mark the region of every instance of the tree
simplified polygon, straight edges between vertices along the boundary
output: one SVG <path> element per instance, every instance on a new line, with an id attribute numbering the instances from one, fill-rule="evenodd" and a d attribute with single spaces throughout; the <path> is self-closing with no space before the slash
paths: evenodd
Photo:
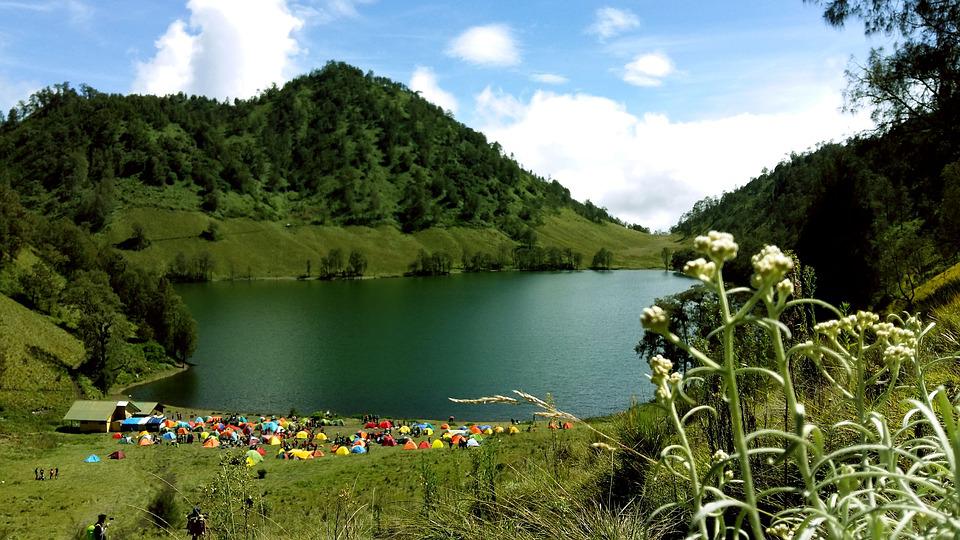
<path id="1" fill-rule="evenodd" d="M 132 228 L 132 234 L 129 241 L 132 249 L 138 251 L 144 249 L 150 245 L 150 241 L 147 237 L 143 225 L 139 223 L 133 223 Z"/>
<path id="2" fill-rule="evenodd" d="M 348 263 L 348 275 L 356 277 L 362 277 L 364 274 L 368 264 L 366 256 L 358 249 L 353 249 L 350 253 Z"/>
<path id="3" fill-rule="evenodd" d="M 882 34 L 901 38 L 889 52 L 882 47 L 872 49 L 865 65 L 848 69 L 847 74 L 849 85 L 847 92 L 848 106 L 854 110 L 865 103 L 873 107 L 872 115 L 880 126 L 899 123 L 908 118 L 955 108 L 960 92 L 960 0 L 805 0 L 824 5 L 824 19 L 832 26 L 843 27 L 850 18 L 862 20 L 866 35 Z"/>
<path id="4" fill-rule="evenodd" d="M 664 266 L 665 272 L 669 271 L 670 267 L 672 251 L 667 247 L 663 247 L 661 254 L 661 259 Z"/>
<path id="5" fill-rule="evenodd" d="M 928 236 L 921 233 L 922 220 L 912 220 L 889 228 L 878 238 L 878 245 L 896 255 L 880 259 L 881 278 L 891 296 L 906 301 L 908 307 L 912 306 L 918 288 L 928 276 L 937 260 L 935 246 Z"/>
<path id="6" fill-rule="evenodd" d="M 107 365 L 121 335 L 118 329 L 122 321 L 122 317 L 119 312 L 121 305 L 120 299 L 111 288 L 107 274 L 101 271 L 83 271 L 76 272 L 73 280 L 63 292 L 63 303 L 74 308 L 79 316 L 78 333 L 84 343 L 88 357 L 81 369 L 102 392 L 108 390 L 113 381 Z"/>
<path id="7" fill-rule="evenodd" d="M 944 167 L 941 175 L 944 185 L 940 208 L 940 219 L 941 237 L 945 245 L 951 246 L 953 254 L 960 246 L 960 162 L 954 162 Z"/>
<path id="8" fill-rule="evenodd" d="M 62 287 L 54 272 L 50 270 L 48 266 L 41 261 L 37 261 L 30 270 L 19 275 L 18 280 L 24 295 L 31 306 L 44 313 L 50 313 L 58 298 Z"/>
<path id="9" fill-rule="evenodd" d="M 601 248 L 593 257 L 591 265 L 591 268 L 597 270 L 609 270 L 612 265 L 613 257 L 613 253 L 605 248 Z"/>
<path id="10" fill-rule="evenodd" d="M 0 264 L 14 258 L 25 241 L 32 227 L 30 218 L 26 210 L 20 203 L 17 193 L 0 181 Z"/>

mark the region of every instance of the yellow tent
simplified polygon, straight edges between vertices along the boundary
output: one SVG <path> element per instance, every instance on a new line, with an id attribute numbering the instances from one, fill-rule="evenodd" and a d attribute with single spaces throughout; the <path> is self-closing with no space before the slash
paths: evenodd
<path id="1" fill-rule="evenodd" d="M 399 432 L 403 434 L 409 433 L 411 431 L 410 430 L 409 426 L 404 425 L 399 428 Z"/>
<path id="2" fill-rule="evenodd" d="M 424 429 L 424 432 L 427 437 L 431 437 L 433 434 L 433 429 L 429 428 L 425 428 L 427 429 Z"/>
<path id="3" fill-rule="evenodd" d="M 322 441 L 326 441 L 329 439 L 328 438 L 326 434 L 322 432 L 318 432 L 314 437 L 315 440 Z"/>
<path id="4" fill-rule="evenodd" d="M 504 432 L 504 428 L 501 426 L 497 426 L 495 427 L 494 428 L 494 432 L 499 434 Z"/>
<path id="5" fill-rule="evenodd" d="M 488 435 L 493 435 L 493 430 L 490 428 L 486 428 L 488 429 L 483 430 L 483 434 Z"/>
<path id="6" fill-rule="evenodd" d="M 344 456 L 349 455 L 350 453 L 349 449 L 345 446 L 341 446 L 337 449 L 336 453 L 337 455 Z"/>
<path id="7" fill-rule="evenodd" d="M 519 433 L 519 429 L 518 428 L 514 426 L 510 426 L 508 432 L 508 433 L 512 435 L 513 434 Z"/>
<path id="8" fill-rule="evenodd" d="M 268 439 L 268 444 L 271 445 L 278 446 L 282 444 L 282 442 L 280 438 L 276 436 L 273 436 Z"/>
<path id="9" fill-rule="evenodd" d="M 312 453 L 306 450 L 298 449 L 290 450 L 290 454 L 300 459 L 304 460 L 313 458 Z"/>
<path id="10" fill-rule="evenodd" d="M 305 431 L 300 431 L 296 433 L 296 438 L 302 440 L 307 440 L 309 436 L 307 432 Z"/>
<path id="11" fill-rule="evenodd" d="M 144 430 L 138 433 L 138 437 L 142 437 L 143 436 L 148 435 L 148 432 Z"/>
<path id="12" fill-rule="evenodd" d="M 431 445 L 433 449 L 442 449 L 445 447 L 444 446 L 443 442 L 439 439 L 433 441 L 432 445 Z"/>
<path id="13" fill-rule="evenodd" d="M 443 439 L 447 440 L 451 439 L 452 436 L 450 432 L 444 432 L 442 436 Z"/>
<path id="14" fill-rule="evenodd" d="M 201 440 L 205 440 L 209 437 L 209 433 L 207 432 L 201 432 L 200 434 L 200 438 Z"/>

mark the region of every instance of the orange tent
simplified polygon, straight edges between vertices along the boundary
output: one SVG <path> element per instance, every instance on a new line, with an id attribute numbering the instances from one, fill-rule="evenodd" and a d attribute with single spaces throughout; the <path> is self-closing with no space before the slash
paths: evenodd
<path id="1" fill-rule="evenodd" d="M 552 420 L 548 425 L 547 427 L 550 429 L 558 429 L 558 427 Z"/>
<path id="2" fill-rule="evenodd" d="M 563 429 L 572 429 L 573 425 L 569 422 L 565 422 L 562 426 Z"/>
<path id="3" fill-rule="evenodd" d="M 478 434 L 482 433 L 482 429 L 481 431 L 476 425 L 474 425 L 469 428 L 469 429 L 472 434 Z"/>
<path id="4" fill-rule="evenodd" d="M 185 435 L 189 433 L 189 431 L 185 428 L 182 427 L 177 429 L 177 434 L 180 435 Z"/>
<path id="5" fill-rule="evenodd" d="M 320 457 L 324 457 L 325 454 L 321 451 L 322 450 L 316 449 L 312 454 L 314 458 Z"/>
<path id="6" fill-rule="evenodd" d="M 208 448 L 212 448 L 220 446 L 220 444 L 217 438 L 215 437 L 208 437 L 203 444 L 203 447 Z"/>
<path id="7" fill-rule="evenodd" d="M 138 445 L 141 446 L 153 445 L 153 440 L 147 437 L 144 437 L 139 440 Z"/>
<path id="8" fill-rule="evenodd" d="M 419 449 L 430 449 L 431 447 L 431 445 L 426 441 L 422 441 L 418 446 Z"/>
<path id="9" fill-rule="evenodd" d="M 451 443 L 454 445 L 458 445 L 460 440 L 464 438 L 459 434 L 456 434 L 451 438 Z"/>
<path id="10" fill-rule="evenodd" d="M 450 429 L 450 428 L 449 424 L 445 423 L 443 423 L 442 425 L 441 423 L 440 429 Z"/>
<path id="11" fill-rule="evenodd" d="M 411 440 L 409 440 L 404 444 L 403 449 L 406 450 L 417 450 L 417 445 Z"/>

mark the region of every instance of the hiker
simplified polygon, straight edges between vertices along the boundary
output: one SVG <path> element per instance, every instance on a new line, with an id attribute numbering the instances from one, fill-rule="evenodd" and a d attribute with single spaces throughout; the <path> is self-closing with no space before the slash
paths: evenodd
<path id="1" fill-rule="evenodd" d="M 97 522 L 93 525 L 88 526 L 86 530 L 88 540 L 106 540 L 107 537 L 106 532 L 106 528 L 108 525 L 106 522 L 107 516 L 104 514 L 99 514 L 98 517 Z"/>
<path id="2" fill-rule="evenodd" d="M 54 476 L 55 478 L 59 478 L 59 469 L 60 468 L 56 467 L 54 469 Z"/>
<path id="3" fill-rule="evenodd" d="M 206 524 L 205 517 L 201 512 L 199 506 L 195 506 L 191 512 L 187 517 L 187 530 L 193 539 L 196 539 L 205 535 L 206 529 Z"/>
<path id="4" fill-rule="evenodd" d="M 54 480 L 54 469 L 52 466 L 49 470 L 49 474 L 48 478 L 52 480 L 53 478 Z"/>
<path id="5" fill-rule="evenodd" d="M 39 480 L 44 480 L 44 476 L 45 470 L 43 467 L 40 467 L 39 470 Z"/>

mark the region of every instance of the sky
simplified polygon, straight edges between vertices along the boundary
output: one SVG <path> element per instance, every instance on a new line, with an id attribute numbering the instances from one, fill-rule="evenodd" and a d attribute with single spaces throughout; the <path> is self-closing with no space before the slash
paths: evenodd
<path id="1" fill-rule="evenodd" d="M 865 60 L 870 47 L 882 45 L 865 37 L 860 27 L 832 28 L 823 23 L 819 7 L 801 0 L 682 0 L 602 1 L 494 0 L 474 2 L 355 0 L 0 0 L 0 106 L 4 111 L 40 88 L 57 83 L 87 84 L 103 92 L 164 94 L 183 92 L 225 99 L 244 98 L 336 59 L 401 82 L 498 143 L 525 168 L 567 186 L 576 199 L 592 201 L 623 220 L 661 230 L 668 228 L 698 200 L 737 188 L 790 155 L 873 128 L 867 113 L 842 113 L 845 68 Z"/>

